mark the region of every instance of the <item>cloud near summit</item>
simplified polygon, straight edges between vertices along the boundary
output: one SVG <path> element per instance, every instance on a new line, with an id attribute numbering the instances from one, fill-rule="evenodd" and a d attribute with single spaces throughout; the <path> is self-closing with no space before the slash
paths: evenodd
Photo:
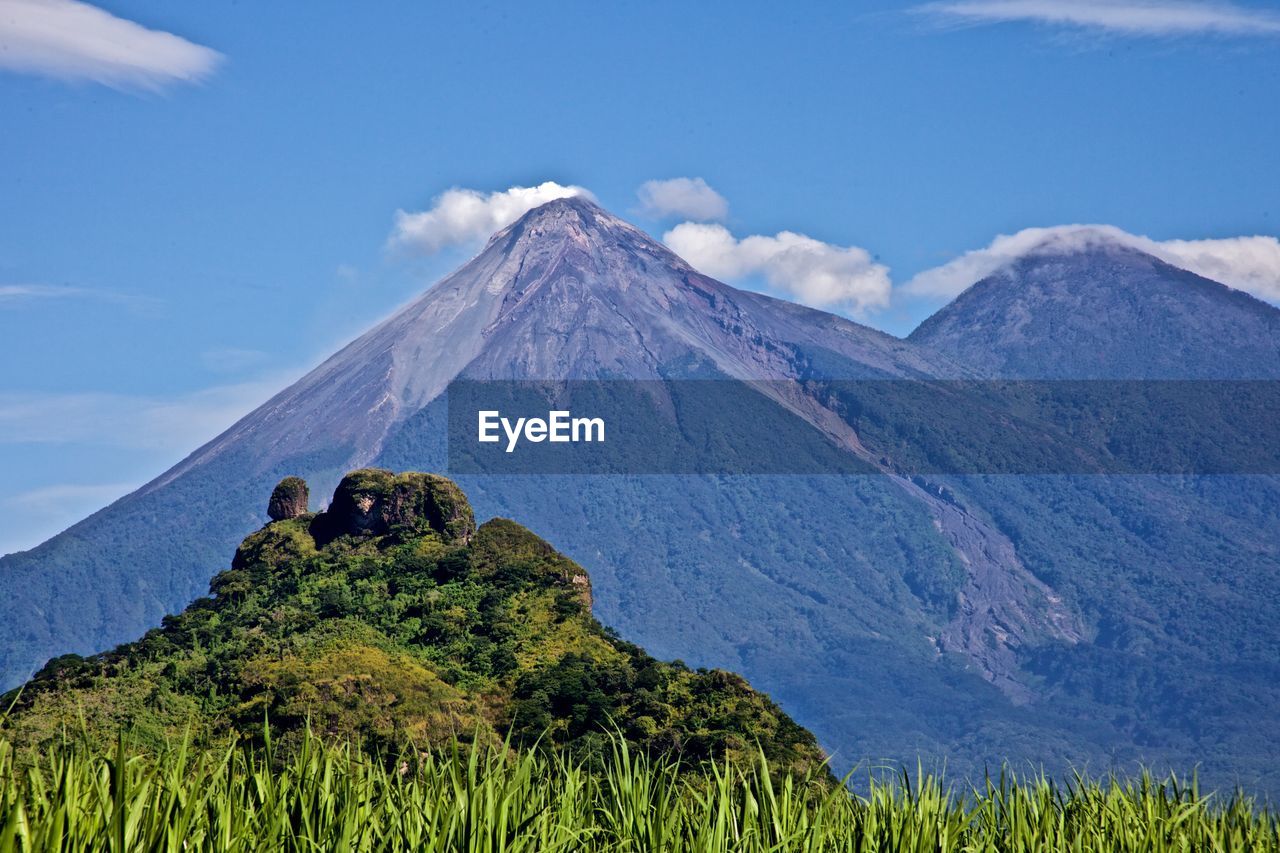
<path id="1" fill-rule="evenodd" d="M 875 262 L 863 248 L 832 245 L 792 231 L 736 239 L 723 225 L 687 220 L 668 231 L 663 238 L 668 247 L 708 275 L 748 286 L 761 279 L 769 292 L 817 308 L 861 314 L 887 306 L 891 288 L 888 268 Z M 397 211 L 388 244 L 391 248 L 431 255 L 451 247 L 479 243 L 535 207 L 555 199 L 580 195 L 594 198 L 586 188 L 548 181 L 532 187 L 516 186 L 492 192 L 455 187 L 434 198 L 429 208 L 417 212 Z M 658 218 L 678 216 L 691 220 L 722 219 L 728 212 L 728 202 L 701 178 L 679 178 L 646 182 L 636 191 L 647 214 Z"/>
<path id="2" fill-rule="evenodd" d="M 847 314 L 862 319 L 888 307 L 896 294 L 930 298 L 950 298 L 1014 260 L 1033 251 L 1072 251 L 1104 244 L 1126 244 L 1176 266 L 1280 304 L 1280 240 L 1272 236 L 1245 236 L 1221 239 L 1156 241 L 1107 225 L 1071 225 L 1025 229 L 1014 234 L 997 236 L 987 247 L 967 252 L 896 287 L 889 269 L 862 247 L 829 243 L 792 231 L 736 237 L 724 224 L 707 220 L 727 215 L 728 202 L 700 178 L 647 181 L 637 192 L 646 212 L 655 217 L 679 215 L 687 219 L 664 232 L 662 242 L 701 272 L 735 285 L 761 291 L 814 308 Z M 531 187 L 517 186 L 493 192 L 454 187 L 435 197 L 427 209 L 416 212 L 397 211 L 389 244 L 392 248 L 430 255 L 451 247 L 480 243 L 535 207 L 558 198 L 593 195 L 583 187 L 549 181 Z"/>
<path id="3" fill-rule="evenodd" d="M 457 187 L 449 189 L 435 198 L 428 209 L 418 212 L 395 211 L 393 230 L 388 242 L 391 247 L 431 255 L 450 247 L 483 241 L 533 208 L 556 199 L 575 196 L 594 197 L 583 187 L 547 181 L 532 187 L 513 186 L 505 190 L 486 193 L 477 190 Z"/>
<path id="4" fill-rule="evenodd" d="M 753 235 L 737 240 L 724 225 L 685 222 L 668 231 L 663 238 L 664 243 L 700 271 L 713 277 L 735 282 L 757 276 L 762 277 L 772 291 L 784 297 L 815 308 L 845 311 L 857 315 L 888 306 L 891 292 L 889 268 L 874 261 L 866 250 L 854 246 L 844 247 L 826 243 L 792 231 L 783 231 L 773 236 Z"/>
<path id="5" fill-rule="evenodd" d="M 1145 252 L 1173 265 L 1273 302 L 1280 302 L 1280 240 L 1273 236 L 1246 236 L 1218 239 L 1157 241 L 1106 225 L 1067 225 L 1047 228 L 1028 228 L 1011 235 L 999 235 L 988 247 L 968 252 L 943 265 L 920 273 L 903 286 L 904 292 L 915 295 L 951 298 L 1016 259 L 1031 252 L 1073 251 L 1108 244 L 1121 244 Z"/>

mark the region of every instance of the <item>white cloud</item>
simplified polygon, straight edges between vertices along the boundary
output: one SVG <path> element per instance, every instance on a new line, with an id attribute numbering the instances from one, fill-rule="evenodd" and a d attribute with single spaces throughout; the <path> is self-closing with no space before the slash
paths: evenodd
<path id="1" fill-rule="evenodd" d="M 1199 2 L 1195 0 L 948 0 L 924 4 L 915 9 L 946 21 L 975 24 L 1013 22 L 1026 22 L 1083 28 L 1130 36 L 1180 36 L 1200 34 L 1238 35 L 1280 35 L 1280 15 L 1274 11 L 1242 6 L 1227 2 Z"/>
<path id="2" fill-rule="evenodd" d="M 166 453 L 184 453 L 216 436 L 297 377 L 291 373 L 255 381 L 211 388 L 171 398 L 104 393 L 37 394 L 0 393 L 0 444 L 72 444 L 145 450 Z"/>
<path id="3" fill-rule="evenodd" d="M 511 223 L 533 208 L 556 199 L 575 196 L 593 197 L 585 188 L 548 181 L 533 187 L 514 186 L 506 190 L 488 193 L 466 188 L 453 188 L 436 197 L 428 210 L 417 212 L 396 211 L 393 234 L 388 241 L 391 246 L 431 254 L 452 246 L 478 242 Z"/>
<path id="4" fill-rule="evenodd" d="M 82 288 L 35 284 L 12 284 L 8 285 L 0 285 L 0 306 L 10 303 L 14 303 L 31 300 L 88 295 L 91 291 Z"/>
<path id="5" fill-rule="evenodd" d="M 196 82 L 211 73 L 223 57 L 218 52 L 164 31 L 154 30 L 115 16 L 95 6 L 75 0 L 0 0 L 0 68 L 73 80 L 87 80 L 118 88 L 158 89 L 172 82 Z"/>
<path id="6" fill-rule="evenodd" d="M 1111 241 L 1126 241 L 1129 235 L 1119 229 L 1108 226 L 1077 226 L 1046 228 L 1028 228 L 1011 235 L 998 235 L 987 248 L 970 251 L 939 267 L 924 271 L 911 279 L 903 286 L 904 292 L 927 296 L 953 296 L 1013 261 L 1035 250 L 1051 250 L 1056 247 L 1063 251 L 1077 250 Z"/>
<path id="7" fill-rule="evenodd" d="M 1184 241 L 1172 240 L 1158 243 L 1159 256 L 1167 262 L 1273 302 L 1280 303 L 1280 240 L 1273 236 L 1245 236 L 1233 238 Z"/>
<path id="8" fill-rule="evenodd" d="M 1176 266 L 1271 301 L 1280 301 L 1280 240 L 1272 236 L 1248 236 L 1221 239 L 1156 241 L 1105 225 L 1069 225 L 1046 228 L 1029 228 L 1012 235 L 1000 235 L 986 248 L 968 252 L 946 264 L 919 274 L 904 285 L 904 292 L 926 296 L 953 296 L 1020 257 L 1032 252 L 1070 252 L 1098 246 L 1120 244 L 1148 253 Z"/>
<path id="9" fill-rule="evenodd" d="M 795 232 L 783 231 L 774 236 L 754 235 L 738 240 L 724 227 L 716 224 L 682 223 L 666 233 L 662 239 L 675 252 L 705 274 L 732 282 L 760 274 L 772 289 L 785 297 L 816 308 L 842 310 L 857 314 L 887 306 L 891 288 L 888 268 L 874 261 L 863 248 L 831 245 Z"/>
<path id="10" fill-rule="evenodd" d="M 700 178 L 679 177 L 666 180 L 651 180 L 644 183 L 637 191 L 642 213 L 652 218 L 678 217 L 699 221 L 724 220 L 728 214 L 728 201 Z"/>

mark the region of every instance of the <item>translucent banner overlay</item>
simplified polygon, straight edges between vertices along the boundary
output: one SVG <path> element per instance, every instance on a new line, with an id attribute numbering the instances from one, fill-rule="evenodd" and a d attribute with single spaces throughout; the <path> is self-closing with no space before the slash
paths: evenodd
<path id="1" fill-rule="evenodd" d="M 626 380 L 548 382 L 459 380 L 446 391 L 448 465 L 453 474 L 1055 474 L 1280 474 L 1280 381 L 997 381 L 885 379 L 828 381 Z"/>

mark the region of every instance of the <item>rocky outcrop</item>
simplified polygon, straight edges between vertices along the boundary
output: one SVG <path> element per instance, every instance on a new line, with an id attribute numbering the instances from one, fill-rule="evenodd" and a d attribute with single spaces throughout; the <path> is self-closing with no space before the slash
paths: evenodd
<path id="1" fill-rule="evenodd" d="M 273 521 L 280 521 L 294 518 L 308 513 L 309 499 L 309 490 L 306 481 L 294 475 L 283 479 L 274 489 L 268 502 L 268 516 Z"/>
<path id="2" fill-rule="evenodd" d="M 317 520 L 326 535 L 421 535 L 430 530 L 438 534 L 448 544 L 467 544 L 475 533 L 476 526 L 472 509 L 464 494 L 451 480 L 432 474 L 413 472 L 395 474 L 387 470 L 370 468 L 349 473 L 338 486 L 329 509 Z"/>

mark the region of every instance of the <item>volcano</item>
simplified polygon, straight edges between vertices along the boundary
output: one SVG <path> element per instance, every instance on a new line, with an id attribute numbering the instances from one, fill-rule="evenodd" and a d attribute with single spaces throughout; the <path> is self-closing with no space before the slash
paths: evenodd
<path id="1" fill-rule="evenodd" d="M 912 332 L 908 340 L 953 357 L 990 376 L 1045 379 L 1280 379 L 1280 310 L 1248 294 L 1171 265 L 1112 237 L 1083 229 L 1075 241 L 1080 248 L 1068 252 L 1051 239 L 971 286 Z"/>
<path id="2" fill-rule="evenodd" d="M 57 654 L 95 652 L 140 634 L 203 593 L 238 541 L 264 523 L 261 496 L 284 476 L 302 476 L 321 494 L 332 492 L 344 472 L 368 466 L 448 473 L 440 404 L 454 380 L 713 380 L 743 384 L 879 472 L 874 476 L 539 476 L 455 475 L 480 517 L 519 517 L 592 575 L 595 616 L 662 658 L 742 672 L 817 736 L 840 768 L 862 760 L 943 760 L 959 774 L 1012 758 L 1050 767 L 1168 765 L 1258 781 L 1271 771 L 1280 724 L 1279 668 L 1271 651 L 1280 640 L 1268 603 L 1280 596 L 1280 491 L 1273 478 L 951 477 L 904 474 L 891 445 L 874 446 L 820 390 L 825 380 L 924 380 L 1034 374 L 1019 346 L 1060 370 L 1095 377 L 1099 340 L 1124 348 L 1129 370 L 1143 362 L 1151 375 L 1216 376 L 1272 363 L 1277 336 L 1268 314 L 1234 293 L 1138 253 L 1031 256 L 973 288 L 905 341 L 838 317 L 725 285 L 699 273 L 657 241 L 583 198 L 541 205 L 493 236 L 480 254 L 157 479 L 31 551 L 0 559 L 0 671 L 8 688 Z M 1148 307 L 1097 311 L 1109 325 L 1090 338 L 1058 332 L 1100 298 L 1131 299 L 1136 292 L 1164 307 L 1156 330 Z M 1251 348 L 1223 361 L 1223 321 L 1204 316 L 1237 308 L 1255 319 L 1239 335 Z M 1181 315 L 1177 360 L 1159 360 L 1155 341 Z"/>

